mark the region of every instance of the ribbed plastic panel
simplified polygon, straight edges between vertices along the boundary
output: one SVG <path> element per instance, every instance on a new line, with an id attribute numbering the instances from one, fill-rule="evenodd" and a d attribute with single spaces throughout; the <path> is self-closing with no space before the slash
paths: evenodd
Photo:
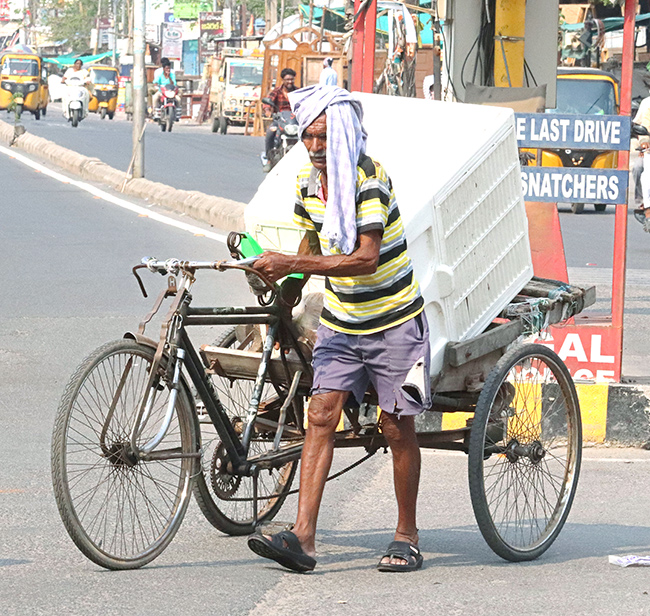
<path id="1" fill-rule="evenodd" d="M 533 276 L 512 110 L 356 93 L 364 106 L 364 124 L 368 133 L 367 153 L 383 165 L 391 177 L 403 222 L 416 278 L 420 285 L 431 330 L 432 374 L 437 374 L 442 367 L 446 342 L 468 339 L 481 333 Z M 300 240 L 292 225 L 297 170 L 308 160 L 304 147 L 298 144 L 269 175 L 246 210 L 246 226 L 265 249 L 295 252 Z"/>
<path id="2" fill-rule="evenodd" d="M 481 333 L 494 317 L 494 307 L 510 301 L 513 287 L 515 294 L 530 278 L 530 256 L 525 213 L 521 207 L 521 194 L 520 175 L 516 149 L 513 154 L 510 136 L 507 132 L 491 153 L 470 170 L 463 181 L 440 203 L 439 210 L 442 229 L 442 263 L 447 264 L 453 273 L 454 291 L 446 300 L 449 304 L 448 309 L 454 312 L 450 335 L 457 340 Z"/>

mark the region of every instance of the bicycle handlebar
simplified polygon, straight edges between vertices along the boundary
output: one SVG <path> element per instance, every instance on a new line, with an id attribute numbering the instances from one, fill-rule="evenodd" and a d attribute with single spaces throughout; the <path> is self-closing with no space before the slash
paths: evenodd
<path id="1" fill-rule="evenodd" d="M 177 275 L 181 273 L 190 274 L 199 269 L 211 269 L 219 271 L 223 271 L 227 269 L 238 269 L 256 276 L 272 291 L 279 292 L 280 288 L 276 283 L 271 281 L 261 272 L 251 267 L 259 258 L 259 256 L 255 256 L 240 260 L 200 261 L 183 261 L 178 259 L 172 258 L 163 261 L 159 260 L 154 257 L 145 257 L 141 260 L 141 264 L 132 269 L 137 278 L 136 270 L 146 267 L 149 271 L 163 275 Z M 138 281 L 145 297 L 146 297 L 142 283 L 138 277 Z"/>
<path id="2" fill-rule="evenodd" d="M 163 261 L 159 260 L 154 257 L 145 257 L 141 260 L 141 264 L 154 273 L 178 275 L 181 271 L 189 273 L 199 269 L 213 269 L 217 270 L 230 269 L 242 269 L 249 268 L 260 256 L 255 256 L 249 258 L 240 260 L 202 261 L 183 261 L 178 259 L 172 258 Z"/>

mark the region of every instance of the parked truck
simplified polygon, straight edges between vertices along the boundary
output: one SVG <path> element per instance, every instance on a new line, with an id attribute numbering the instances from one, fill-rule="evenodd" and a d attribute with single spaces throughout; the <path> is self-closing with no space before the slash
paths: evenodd
<path id="1" fill-rule="evenodd" d="M 261 93 L 264 60 L 262 54 L 256 50 L 226 48 L 219 56 L 212 59 L 211 64 L 211 84 L 210 95 L 212 132 L 220 132 L 225 135 L 229 125 L 244 126 L 246 119 L 247 111 L 250 106 L 251 119 L 256 102 L 260 99 Z"/>

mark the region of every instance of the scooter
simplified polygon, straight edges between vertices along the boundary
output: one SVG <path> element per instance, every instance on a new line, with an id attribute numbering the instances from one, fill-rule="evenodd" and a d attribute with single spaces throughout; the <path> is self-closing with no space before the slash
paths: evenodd
<path id="1" fill-rule="evenodd" d="M 273 115 L 273 121 L 271 125 L 276 127 L 273 146 L 269 154 L 261 153 L 261 159 L 264 172 L 269 172 L 298 141 L 298 135 L 299 129 L 297 120 L 291 111 L 286 110 L 281 112 L 275 112 Z M 262 102 L 272 107 L 274 106 L 271 100 L 263 97 Z"/>
<path id="2" fill-rule="evenodd" d="M 172 132 L 173 125 L 179 118 L 179 110 L 176 104 L 176 96 L 178 92 L 178 87 L 168 84 L 161 87 L 161 94 L 160 105 L 153 110 L 153 119 L 159 123 L 162 131 Z"/>
<path id="3" fill-rule="evenodd" d="M 63 114 L 73 127 L 77 127 L 80 121 L 86 117 L 88 113 L 88 106 L 90 96 L 88 90 L 83 83 L 81 79 L 71 77 L 66 80 L 66 89 L 64 93 L 63 106 Z"/>
<path id="4" fill-rule="evenodd" d="M 63 108 L 63 115 L 68 121 L 72 123 L 73 128 L 76 128 L 79 124 L 88 114 L 88 103 L 90 100 L 90 95 L 82 80 L 74 77 L 69 77 L 66 81 L 66 88 L 64 93 Z"/>

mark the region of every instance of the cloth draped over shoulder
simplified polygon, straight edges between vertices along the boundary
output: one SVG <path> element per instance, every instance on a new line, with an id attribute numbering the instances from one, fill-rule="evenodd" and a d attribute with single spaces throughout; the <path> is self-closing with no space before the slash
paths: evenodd
<path id="1" fill-rule="evenodd" d="M 363 109 L 360 101 L 354 99 L 348 91 L 335 86 L 314 85 L 299 89 L 289 94 L 291 106 L 299 124 L 299 132 L 301 137 L 308 126 L 325 111 L 327 119 L 327 167 L 328 197 L 323 226 L 321 232 L 327 237 L 330 249 L 338 249 L 344 254 L 351 254 L 355 249 L 357 239 L 356 218 L 356 200 L 357 166 L 360 156 L 365 153 L 367 134 L 363 126 Z"/>

